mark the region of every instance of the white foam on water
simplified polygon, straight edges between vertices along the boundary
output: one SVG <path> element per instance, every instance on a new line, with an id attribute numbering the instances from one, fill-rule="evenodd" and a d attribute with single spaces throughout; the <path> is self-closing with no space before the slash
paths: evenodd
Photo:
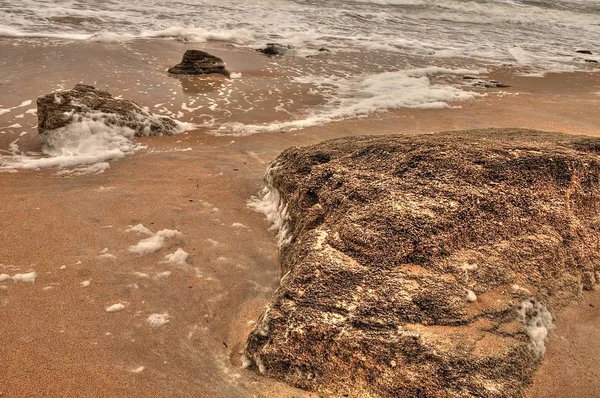
<path id="1" fill-rule="evenodd" d="M 11 145 L 12 156 L 0 156 L 0 170 L 34 170 L 48 168 L 58 168 L 70 170 L 61 170 L 57 174 L 63 176 L 73 176 L 87 174 L 99 174 L 110 168 L 109 161 L 123 158 L 147 147 L 133 141 L 135 131 L 128 127 L 115 125 L 110 121 L 114 119 L 112 114 L 92 111 L 84 113 L 77 114 L 74 122 L 66 126 L 50 131 L 45 132 L 42 147 L 42 151 L 45 156 L 32 156 L 18 153 L 18 147 L 15 140 Z M 150 122 L 158 116 L 147 113 L 143 116 L 139 116 L 139 122 L 147 124 L 146 133 L 150 130 Z M 176 121 L 178 134 L 194 127 L 191 124 Z M 23 102 L 19 107 L 31 105 L 31 100 Z"/>
<path id="2" fill-rule="evenodd" d="M 236 120 L 226 120 L 233 114 L 259 108 L 263 99 L 250 97 L 246 108 L 229 106 L 228 100 L 236 96 L 226 90 L 238 89 L 256 77 L 247 73 L 242 81 L 230 80 L 214 101 L 210 93 L 202 104 L 185 104 L 182 109 L 201 121 L 200 126 L 209 128 L 216 135 L 245 135 L 263 132 L 290 131 L 397 108 L 445 108 L 458 101 L 471 100 L 479 96 L 457 85 L 430 80 L 430 75 L 414 75 L 415 65 L 455 65 L 458 59 L 466 69 L 478 68 L 480 64 L 495 67 L 517 66 L 528 76 L 542 76 L 548 72 L 561 72 L 598 70 L 596 64 L 584 63 L 585 59 L 600 60 L 597 50 L 597 39 L 600 35 L 600 6 L 596 0 L 435 0 L 332 0 L 328 1 L 288 0 L 202 0 L 202 13 L 188 12 L 198 7 L 198 0 L 183 0 L 168 3 L 158 0 L 130 0 L 126 2 L 107 2 L 84 0 L 85 6 L 70 0 L 41 1 L 23 0 L 7 4 L 0 9 L 0 37 L 44 37 L 117 43 L 134 39 L 172 39 L 195 42 L 218 41 L 254 49 L 262 48 L 269 41 L 294 46 L 286 57 L 302 58 L 302 63 L 272 60 L 266 70 L 280 76 L 297 77 L 295 84 L 312 86 L 317 95 L 325 95 L 325 103 L 316 107 L 290 111 L 279 101 L 276 109 L 279 120 L 267 124 L 262 117 L 245 119 L 254 121 L 243 124 Z M 60 172 L 64 176 L 105 172 L 110 158 L 80 166 L 74 173 Z M 1 158 L 0 173 L 38 167 L 33 164 L 17 166 L 22 160 L 14 158 L 11 167 L 6 169 L 8 160 Z M 176 99 L 174 90 L 172 100 L 162 99 L 158 111 L 175 117 L 183 112 L 161 106 L 168 103 L 171 108 Z M 575 53 L 575 49 L 590 49 L 595 53 L 588 56 Z M 0 114 L 9 114 L 14 109 L 0 107 Z M 198 115 L 200 107 L 211 110 L 210 114 Z M 239 72 L 234 72 L 231 79 L 239 79 Z"/>
<path id="3" fill-rule="evenodd" d="M 86 39 L 93 42 L 110 43 L 122 43 L 130 40 L 135 37 L 133 35 L 125 34 L 119 34 L 119 33 L 103 31 L 104 32 L 99 32 L 91 35 Z"/>
<path id="4" fill-rule="evenodd" d="M 312 85 L 327 99 L 325 104 L 312 109 L 301 119 L 263 124 L 225 123 L 212 132 L 217 135 L 245 135 L 268 132 L 289 131 L 326 124 L 338 120 L 367 116 L 373 113 L 402 108 L 423 109 L 442 109 L 451 107 L 450 103 L 469 100 L 486 95 L 443 84 L 432 84 L 429 75 L 451 75 L 478 74 L 479 70 L 459 69 L 452 69 L 437 67 L 428 67 L 347 78 L 335 76 L 323 77 L 316 76 L 296 78 L 295 82 Z"/>
<path id="5" fill-rule="evenodd" d="M 162 37 L 182 39 L 186 41 L 200 42 L 215 41 L 224 41 L 239 44 L 249 44 L 255 41 L 255 34 L 252 30 L 243 28 L 233 29 L 215 29 L 209 30 L 202 27 L 176 27 L 178 26 L 155 31 L 143 31 L 139 36 L 147 38 L 151 37 L 158 38 Z"/>
<path id="6" fill-rule="evenodd" d="M 108 126 L 102 120 L 84 120 L 47 133 L 48 137 L 47 144 L 41 149 L 47 157 L 21 155 L 5 156 L 0 156 L 0 170 L 12 169 L 17 170 L 33 170 L 47 168 L 63 168 L 78 167 L 78 171 L 84 173 L 88 171 L 94 173 L 104 172 L 107 161 L 124 158 L 127 154 L 132 154 L 146 147 L 133 142 L 134 131 L 127 127 Z"/>
<path id="7" fill-rule="evenodd" d="M 500 63 L 510 60 L 506 33 L 510 31 L 510 44 L 525 46 L 547 59 L 549 67 L 571 62 L 566 55 L 575 48 L 594 48 L 600 29 L 597 18 L 600 7 L 595 0 L 574 1 L 562 0 L 461 1 L 457 0 L 333 0 L 325 2 L 274 0 L 261 0 L 242 2 L 234 0 L 203 0 L 201 13 L 189 13 L 198 3 L 194 0 L 184 0 L 168 3 L 157 0 L 131 0 L 127 2 L 85 2 L 85 8 L 69 0 L 46 2 L 23 0 L 17 4 L 8 3 L 0 11 L 0 35 L 7 37 L 60 37 L 73 40 L 96 40 L 114 42 L 139 37 L 148 38 L 163 37 L 202 42 L 212 40 L 230 42 L 257 48 L 270 40 L 292 45 L 301 50 L 325 47 L 337 51 L 360 51 L 366 48 L 402 51 L 411 55 L 434 51 L 452 57 L 479 58 Z M 65 17 L 79 19 L 72 24 Z"/>

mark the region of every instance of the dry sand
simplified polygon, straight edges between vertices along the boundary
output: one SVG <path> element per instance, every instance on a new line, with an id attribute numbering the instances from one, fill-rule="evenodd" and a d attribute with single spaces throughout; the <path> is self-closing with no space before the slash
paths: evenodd
<path id="1" fill-rule="evenodd" d="M 55 176 L 56 169 L 0 174 L 0 274 L 37 271 L 35 284 L 6 281 L 7 290 L 0 290 L 0 395 L 8 397 L 149 397 L 185 397 L 314 396 L 241 369 L 241 351 L 247 334 L 279 282 L 276 245 L 261 215 L 248 210 L 245 202 L 262 188 L 262 176 L 268 163 L 287 147 L 314 143 L 326 139 L 355 134 L 417 133 L 484 127 L 520 127 L 594 135 L 600 135 L 600 73 L 555 74 L 542 78 L 517 77 L 502 69 L 490 75 L 513 86 L 507 89 L 487 90 L 488 96 L 447 110 L 400 110 L 288 133 L 272 133 L 241 137 L 217 137 L 205 134 L 202 129 L 175 137 L 142 139 L 149 150 L 116 162 L 104 174 L 67 178 Z M 83 43 L 50 45 L 28 40 L 0 40 L 0 104 L 11 106 L 51 91 L 61 84 L 67 89 L 79 82 L 91 83 L 150 107 L 167 98 L 174 112 L 190 93 L 210 92 L 219 81 L 183 82 L 165 77 L 164 69 L 178 62 L 188 44 L 171 41 L 136 42 L 125 45 Z M 600 380 L 595 362 L 600 356 L 599 322 L 600 294 L 587 293 L 583 303 L 558 315 L 558 329 L 550 338 L 547 356 L 530 391 L 530 397 L 600 397 Z M 248 78 L 248 90 L 264 91 L 279 86 L 279 97 L 294 96 L 315 104 L 319 99 L 290 86 L 281 88 L 280 76 L 269 70 L 269 59 L 247 50 L 198 45 L 226 59 L 229 69 Z M 125 232 L 126 227 L 141 223 L 152 230 L 177 229 L 184 235 L 166 240 L 164 248 L 153 254 L 140 256 L 127 252 L 127 248 L 146 236 Z M 15 122 L 15 113 L 0 116 L 0 149 L 5 149 L 23 130 L 28 132 L 21 140 L 22 149 L 39 150 L 33 114 L 21 119 L 22 128 L 5 128 Z M 254 122 L 271 119 L 278 96 L 274 95 L 249 117 Z M 164 262 L 164 256 L 180 247 L 190 253 L 187 269 Z M 155 330 L 145 320 L 152 313 L 169 313 L 171 322 Z M 118 301 L 127 305 L 121 312 L 107 313 L 104 309 Z M 199 111 L 184 113 L 183 121 L 198 117 Z M 116 259 L 98 257 L 105 247 Z M 245 112 L 236 112 L 230 116 L 244 122 Z M 163 271 L 171 271 L 169 278 L 154 278 Z M 134 275 L 135 271 L 148 274 L 148 279 Z M 89 287 L 79 286 L 85 280 L 91 281 Z"/>

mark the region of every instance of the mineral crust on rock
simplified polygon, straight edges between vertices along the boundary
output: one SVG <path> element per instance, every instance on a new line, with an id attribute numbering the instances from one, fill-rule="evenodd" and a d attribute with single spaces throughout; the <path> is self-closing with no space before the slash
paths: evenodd
<path id="1" fill-rule="evenodd" d="M 184 55 L 181 63 L 167 70 L 169 73 L 183 75 L 221 74 L 227 77 L 230 77 L 230 72 L 225 68 L 225 64 L 223 60 L 206 52 L 198 50 L 187 50 Z"/>
<path id="2" fill-rule="evenodd" d="M 48 133 L 74 123 L 81 122 L 100 122 L 110 126 L 127 127 L 134 131 L 135 136 L 166 136 L 175 134 L 181 131 L 181 127 L 172 119 L 168 117 L 155 115 L 140 106 L 133 101 L 115 98 L 109 93 L 89 85 L 77 84 L 72 90 L 60 91 L 48 94 L 37 99 L 38 130 L 43 142 Z"/>
<path id="3" fill-rule="evenodd" d="M 247 340 L 244 365 L 297 387 L 334 396 L 373 397 L 521 397 L 544 353 L 544 339 L 553 328 L 551 312 L 577 302 L 584 289 L 593 289 L 599 276 L 600 205 L 600 139 L 513 129 L 500 129 L 413 136 L 366 136 L 333 140 L 307 147 L 293 147 L 283 152 L 273 163 L 267 175 L 268 189 L 250 205 L 265 212 L 279 228 L 281 283 Z"/>

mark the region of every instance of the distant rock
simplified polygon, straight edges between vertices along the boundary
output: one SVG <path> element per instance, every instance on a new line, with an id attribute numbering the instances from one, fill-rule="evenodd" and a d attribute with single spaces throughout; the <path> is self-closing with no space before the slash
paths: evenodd
<path id="1" fill-rule="evenodd" d="M 597 60 L 589 59 L 585 59 L 583 60 L 587 63 L 596 63 L 597 65 L 598 61 Z"/>
<path id="2" fill-rule="evenodd" d="M 576 50 L 575 52 L 577 53 L 591 55 L 593 54 L 592 51 L 588 50 Z"/>
<path id="3" fill-rule="evenodd" d="M 479 78 L 481 77 L 472 76 L 466 75 L 468 76 L 463 76 L 463 80 L 468 80 L 470 85 L 475 87 L 488 88 L 505 88 L 511 86 L 494 80 L 490 80 Z"/>
<path id="4" fill-rule="evenodd" d="M 326 396 L 376 397 L 520 397 L 543 356 L 545 336 L 553 329 L 552 313 L 581 299 L 582 291 L 597 286 L 600 270 L 598 214 L 600 210 L 600 139 L 513 129 L 492 129 L 413 136 L 367 136 L 337 139 L 306 147 L 293 147 L 283 152 L 272 164 L 267 175 L 267 195 L 254 201 L 256 209 L 271 209 L 270 217 L 279 228 L 281 283 L 246 341 L 244 365 L 265 375 Z"/>
<path id="5" fill-rule="evenodd" d="M 319 48 L 318 51 L 322 53 L 330 53 L 330 50 L 326 48 Z"/>
<path id="6" fill-rule="evenodd" d="M 136 136 L 153 136 L 172 135 L 180 131 L 177 122 L 168 117 L 155 115 L 144 109 L 133 101 L 115 98 L 109 93 L 89 85 L 78 84 L 71 90 L 53 92 L 37 99 L 38 130 L 43 140 L 47 133 L 77 122 L 88 122 L 99 121 L 109 126 L 127 127 L 133 130 Z"/>
<path id="7" fill-rule="evenodd" d="M 187 50 L 184 55 L 181 63 L 167 70 L 170 73 L 180 75 L 193 75 L 216 74 L 220 74 L 230 78 L 230 72 L 226 70 L 224 61 L 221 59 L 206 52 L 198 50 Z"/>
<path id="8" fill-rule="evenodd" d="M 292 47 L 291 46 L 283 45 L 275 43 L 268 43 L 265 48 L 256 50 L 264 54 L 272 56 L 275 55 L 283 55 L 287 54 Z"/>

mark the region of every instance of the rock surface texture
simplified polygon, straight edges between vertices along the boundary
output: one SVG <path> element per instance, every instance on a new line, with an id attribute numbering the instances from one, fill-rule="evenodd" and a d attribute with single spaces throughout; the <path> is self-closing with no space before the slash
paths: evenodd
<path id="1" fill-rule="evenodd" d="M 81 122 L 101 122 L 109 126 L 127 127 L 134 131 L 135 136 L 162 136 L 172 135 L 181 131 L 178 123 L 169 117 L 155 115 L 142 108 L 133 101 L 115 98 L 109 93 L 89 85 L 78 84 L 71 90 L 61 91 L 48 94 L 37 99 L 38 115 L 38 130 L 43 140 L 48 133 L 74 123 Z"/>
<path id="2" fill-rule="evenodd" d="M 411 136 L 365 136 L 328 141 L 313 146 L 288 148 L 275 160 L 267 175 L 268 188 L 250 206 L 265 212 L 279 229 L 282 282 L 248 338 L 245 350 L 245 365 L 291 385 L 333 396 L 374 397 L 521 397 L 544 353 L 544 339 L 553 326 L 551 313 L 578 301 L 584 289 L 594 289 L 600 270 L 600 139 L 510 129 Z"/>
<path id="3" fill-rule="evenodd" d="M 187 50 L 184 55 L 181 63 L 169 69 L 168 72 L 173 74 L 190 75 L 220 74 L 230 78 L 230 72 L 226 70 L 224 61 L 217 57 L 203 51 L 197 50 Z"/>

